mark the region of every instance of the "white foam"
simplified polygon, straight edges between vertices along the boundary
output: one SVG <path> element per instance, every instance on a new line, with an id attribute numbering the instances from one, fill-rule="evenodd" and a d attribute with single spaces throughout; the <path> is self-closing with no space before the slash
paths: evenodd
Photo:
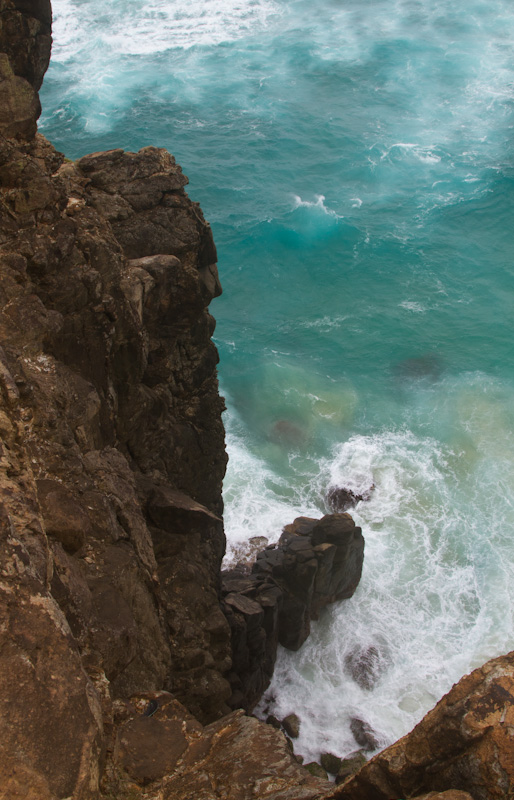
<path id="1" fill-rule="evenodd" d="M 313 201 L 303 200 L 299 195 L 293 195 L 294 201 L 294 209 L 301 208 L 315 209 L 321 211 L 328 216 L 338 219 L 343 219 L 342 215 L 337 214 L 337 212 L 325 206 L 325 196 L 320 194 L 316 194 Z"/>
<path id="2" fill-rule="evenodd" d="M 227 472 L 224 483 L 225 520 L 225 532 L 227 539 L 227 551 L 224 565 L 235 563 L 245 554 L 245 545 L 251 537 L 264 536 L 271 543 L 278 541 L 284 525 L 291 523 L 298 515 L 319 516 L 319 509 L 307 498 L 304 485 L 296 490 L 288 484 L 286 480 L 275 472 L 263 458 L 253 453 L 246 439 L 243 426 L 235 412 L 231 410 L 225 417 L 227 450 L 229 458 Z"/>
<path id="3" fill-rule="evenodd" d="M 425 313 L 427 309 L 421 303 L 413 301 L 409 301 L 405 300 L 399 304 L 399 307 L 412 312 L 419 313 Z"/>
<path id="4" fill-rule="evenodd" d="M 333 317 L 325 316 L 321 318 L 312 320 L 302 321 L 297 323 L 298 327 L 310 329 L 329 330 L 333 328 L 339 328 L 343 322 L 344 322 L 349 318 L 345 315 L 341 316 L 337 316 Z"/>
<path id="5" fill-rule="evenodd" d="M 109 54 L 130 55 L 153 54 L 175 48 L 190 48 L 194 46 L 215 45 L 234 40 L 266 26 L 270 17 L 280 13 L 280 7 L 272 0 L 177 0 L 171 3 L 166 0 L 136 0 L 129 5 L 118 3 L 106 4 L 101 0 L 93 0 L 79 5 L 71 0 L 53 0 L 54 19 L 53 32 L 54 37 L 53 60 L 64 62 L 99 43 Z"/>
<path id="6" fill-rule="evenodd" d="M 350 729 L 351 717 L 357 717 L 373 727 L 381 748 L 405 734 L 461 676 L 494 655 L 512 648 L 512 610 L 514 602 L 514 544 L 506 533 L 514 521 L 514 509 L 505 516 L 505 505 L 500 502 L 504 489 L 497 482 L 499 471 L 510 487 L 514 478 L 513 463 L 507 464 L 507 450 L 513 446 L 509 434 L 503 450 L 498 451 L 505 422 L 499 412 L 507 398 L 484 396 L 483 376 L 478 376 L 473 387 L 454 388 L 465 426 L 477 447 L 488 453 L 494 448 L 501 467 L 485 476 L 485 462 L 428 437 L 422 438 L 409 431 L 386 432 L 372 436 L 355 436 L 335 449 L 333 457 L 322 462 L 316 481 L 320 492 L 327 485 L 344 486 L 359 494 L 375 485 L 370 501 L 360 503 L 351 513 L 362 527 L 366 541 L 363 578 L 354 598 L 328 609 L 298 654 L 281 650 L 270 691 L 260 707 L 260 714 L 272 712 L 280 718 L 294 711 L 300 715 L 302 728 L 294 749 L 311 760 L 324 751 L 345 755 L 358 748 Z M 365 689 L 356 682 L 348 666 L 348 657 L 372 647 L 380 653 L 383 669 L 373 689 Z M 479 481 L 481 502 L 476 503 Z"/>

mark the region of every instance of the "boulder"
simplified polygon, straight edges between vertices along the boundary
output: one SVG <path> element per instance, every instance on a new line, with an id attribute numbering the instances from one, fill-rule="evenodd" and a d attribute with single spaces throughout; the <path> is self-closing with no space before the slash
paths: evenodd
<path id="1" fill-rule="evenodd" d="M 139 786 L 151 786 L 155 782 L 163 800 L 186 800 L 203 797 L 213 800 L 253 800 L 257 797 L 265 797 L 269 800 L 314 800 L 330 788 L 330 784 L 311 775 L 300 766 L 288 746 L 284 735 L 267 724 L 237 711 L 203 728 L 176 700 L 172 698 L 159 705 L 150 718 L 135 712 L 134 705 L 118 729 L 116 749 L 116 781 L 123 784 L 123 773 L 127 773 Z M 115 797 L 118 789 L 114 780 L 108 788 Z"/>
<path id="2" fill-rule="evenodd" d="M 341 759 L 340 766 L 336 774 L 335 784 L 343 783 L 348 778 L 356 773 L 366 764 L 367 760 L 363 753 L 358 751 L 347 756 L 343 759 Z"/>
<path id="3" fill-rule="evenodd" d="M 295 714 L 293 713 L 286 716 L 282 721 L 282 726 L 287 735 L 293 739 L 299 738 L 300 728 L 300 718 Z"/>
<path id="4" fill-rule="evenodd" d="M 318 762 L 313 761 L 303 765 L 304 769 L 308 771 L 312 775 L 318 778 L 328 781 L 328 777 L 327 772 Z"/>
<path id="5" fill-rule="evenodd" d="M 341 767 L 342 759 L 332 753 L 326 752 L 320 754 L 320 761 L 321 765 L 327 772 L 332 774 L 337 775 Z"/>
<path id="6" fill-rule="evenodd" d="M 326 501 L 328 506 L 333 512 L 340 513 L 344 512 L 351 508 L 356 506 L 360 502 L 369 501 L 374 488 L 373 484 L 365 492 L 355 492 L 348 488 L 340 486 L 333 486 L 328 489 L 326 496 Z"/>
<path id="7" fill-rule="evenodd" d="M 378 741 L 376 738 L 373 730 L 369 724 L 358 718 L 352 718 L 350 724 L 350 729 L 358 745 L 365 751 L 370 751 L 375 750 L 378 746 Z"/>

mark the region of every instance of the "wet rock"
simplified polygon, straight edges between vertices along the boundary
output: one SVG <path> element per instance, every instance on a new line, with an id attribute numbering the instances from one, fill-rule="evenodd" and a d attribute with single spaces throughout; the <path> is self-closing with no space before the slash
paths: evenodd
<path id="1" fill-rule="evenodd" d="M 363 650 L 355 651 L 348 655 L 345 660 L 345 666 L 348 671 L 357 684 L 363 689 L 370 690 L 374 687 L 385 667 L 385 659 L 382 653 L 377 646 L 373 645 Z"/>
<path id="2" fill-rule="evenodd" d="M 328 775 L 326 770 L 317 762 L 313 761 L 306 764 L 303 764 L 303 768 L 308 771 L 311 775 L 315 776 L 324 780 L 328 780 Z"/>
<path id="3" fill-rule="evenodd" d="M 366 491 L 359 493 L 352 491 L 351 489 L 339 486 L 332 487 L 327 491 L 326 500 L 327 504 L 332 511 L 338 513 L 344 512 L 355 506 L 360 502 L 369 501 L 375 486 L 371 485 Z"/>
<path id="4" fill-rule="evenodd" d="M 373 730 L 369 724 L 357 718 L 353 718 L 351 721 L 350 726 L 351 731 L 358 745 L 365 751 L 370 751 L 375 750 L 378 746 L 378 741 Z"/>
<path id="5" fill-rule="evenodd" d="M 356 773 L 366 764 L 367 760 L 363 753 L 358 751 L 342 759 L 339 769 L 336 774 L 335 782 L 338 784 L 343 783 L 348 778 Z"/>
<path id="6" fill-rule="evenodd" d="M 222 573 L 223 608 L 231 629 L 233 669 L 229 677 L 233 692 L 230 704 L 237 703 L 249 711 L 253 708 L 269 684 L 273 671 L 278 643 L 290 649 L 297 650 L 309 635 L 311 619 L 317 619 L 322 608 L 330 603 L 351 596 L 358 584 L 362 568 L 364 542 L 361 531 L 347 514 L 325 515 L 321 520 L 300 517 L 285 528 L 277 545 L 267 547 L 258 553 L 250 576 L 241 567 Z M 262 608 L 261 616 L 254 605 L 235 600 L 236 595 L 243 595 Z"/>
<path id="7" fill-rule="evenodd" d="M 331 753 L 325 752 L 327 753 L 321 753 L 320 760 L 321 766 L 329 773 L 336 775 L 340 769 L 342 761 L 341 758 Z"/>
<path id="8" fill-rule="evenodd" d="M 292 738 L 295 739 L 299 737 L 300 729 L 300 719 L 296 714 L 292 713 L 285 717 L 282 721 L 282 726 L 287 734 Z"/>

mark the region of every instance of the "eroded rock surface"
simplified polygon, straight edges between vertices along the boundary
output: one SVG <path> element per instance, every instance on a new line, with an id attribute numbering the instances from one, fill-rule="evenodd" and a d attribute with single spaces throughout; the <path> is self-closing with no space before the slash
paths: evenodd
<path id="1" fill-rule="evenodd" d="M 187 180 L 168 152 L 152 147 L 133 154 L 117 150 L 69 162 L 35 131 L 39 108 L 37 93 L 50 53 L 50 3 L 0 0 L 0 586 L 2 623 L 0 627 L 1 734 L 0 784 L 9 797 L 94 797 L 98 785 L 113 701 L 138 691 L 171 690 L 206 722 L 229 711 L 230 629 L 219 607 L 219 571 L 224 548 L 221 489 L 226 459 L 216 372 L 217 354 L 211 339 L 215 324 L 206 307 L 220 291 L 212 234 L 200 210 L 183 191 Z"/>

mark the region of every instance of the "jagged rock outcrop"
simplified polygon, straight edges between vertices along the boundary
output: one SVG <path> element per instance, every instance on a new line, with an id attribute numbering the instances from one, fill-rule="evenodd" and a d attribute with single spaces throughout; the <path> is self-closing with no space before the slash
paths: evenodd
<path id="1" fill-rule="evenodd" d="M 216 372 L 217 354 L 210 337 L 215 326 L 206 306 L 220 291 L 213 238 L 198 206 L 190 201 L 183 188 L 187 180 L 167 151 L 149 147 L 137 154 L 116 151 L 91 155 L 71 164 L 35 131 L 39 108 L 37 94 L 50 52 L 50 3 L 0 0 L 0 601 L 2 621 L 0 628 L 0 783 L 7 798 L 93 797 L 100 777 L 113 701 L 139 691 L 169 689 L 206 722 L 225 713 L 231 689 L 224 676 L 231 664 L 229 627 L 219 607 L 219 571 L 224 548 L 221 491 L 226 459 Z"/>
<path id="2" fill-rule="evenodd" d="M 314 778 L 298 764 L 283 734 L 258 720 L 238 711 L 204 727 L 179 703 L 167 692 L 155 692 L 147 694 L 139 694 L 125 701 L 116 701 L 113 728 L 109 743 L 112 753 L 104 782 L 108 797 L 128 797 L 132 799 L 187 800 L 202 798 L 210 800 L 252 800 L 257 797 L 272 800 L 312 800 L 331 786 L 328 782 Z"/>
<path id="3" fill-rule="evenodd" d="M 386 800 L 393 797 L 412 797 L 432 792 L 448 792 L 449 796 L 467 792 L 476 800 L 493 800 L 511 797 L 514 791 L 514 652 L 491 661 L 460 680 L 409 734 L 373 758 L 354 776 L 349 779 L 327 797 L 331 800 Z"/>
<path id="4" fill-rule="evenodd" d="M 243 707 L 251 711 L 269 684 L 273 673 L 278 642 L 288 649 L 297 650 L 309 636 L 311 620 L 317 619 L 322 608 L 330 603 L 350 597 L 358 585 L 362 572 L 364 541 L 361 530 L 348 514 L 325 515 L 321 520 L 301 517 L 285 528 L 277 545 L 269 546 L 258 554 L 250 575 L 236 568 L 223 573 L 222 587 L 224 612 L 229 622 L 232 634 L 232 671 L 229 676 L 233 690 L 230 703 L 234 708 Z"/>

